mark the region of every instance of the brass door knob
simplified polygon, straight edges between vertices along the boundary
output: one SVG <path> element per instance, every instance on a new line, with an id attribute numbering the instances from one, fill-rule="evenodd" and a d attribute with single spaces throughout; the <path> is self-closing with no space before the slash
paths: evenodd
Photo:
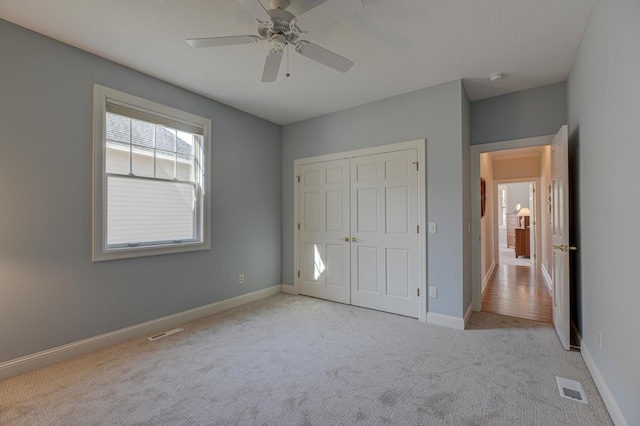
<path id="1" fill-rule="evenodd" d="M 353 242 L 355 242 L 359 240 L 355 237 L 352 237 L 351 240 Z"/>
<path id="2" fill-rule="evenodd" d="M 346 236 L 344 238 L 343 236 L 343 240 L 346 242 L 349 242 L 349 238 L 350 237 Z"/>
<path id="3" fill-rule="evenodd" d="M 552 244 L 552 245 L 554 249 L 558 249 L 564 252 L 575 251 L 577 250 L 577 247 L 573 246 L 565 245 L 561 245 L 563 244 L 558 245 Z"/>

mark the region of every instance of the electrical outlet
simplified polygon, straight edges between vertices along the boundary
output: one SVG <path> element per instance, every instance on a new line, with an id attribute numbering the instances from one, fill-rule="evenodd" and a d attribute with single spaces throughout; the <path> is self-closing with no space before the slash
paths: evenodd
<path id="1" fill-rule="evenodd" d="M 437 298 L 437 287 L 429 287 L 429 297 L 432 298 Z"/>
<path id="2" fill-rule="evenodd" d="M 601 332 L 602 331 L 598 330 L 597 335 L 598 341 L 598 345 L 601 350 L 602 347 L 602 339 Z"/>
<path id="3" fill-rule="evenodd" d="M 238 280 L 239 284 L 243 284 L 245 282 L 245 278 L 243 274 L 240 274 Z"/>

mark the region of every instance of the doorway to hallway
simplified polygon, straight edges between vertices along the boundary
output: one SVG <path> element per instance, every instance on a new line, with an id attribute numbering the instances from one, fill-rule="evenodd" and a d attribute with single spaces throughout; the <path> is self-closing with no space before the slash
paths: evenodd
<path id="1" fill-rule="evenodd" d="M 570 350 L 571 308 L 569 289 L 570 285 L 569 253 L 577 248 L 569 244 L 570 227 L 569 218 L 570 205 L 569 201 L 568 126 L 563 124 L 557 134 L 531 138 L 476 145 L 471 147 L 471 183 L 482 191 L 471 191 L 473 225 L 471 234 L 472 248 L 472 301 L 474 310 L 482 310 L 484 291 L 500 268 L 496 260 L 498 242 L 492 221 L 485 217 L 485 199 L 488 212 L 492 203 L 491 196 L 495 197 L 496 193 L 484 195 L 482 189 L 492 187 L 491 183 L 501 179 L 518 178 L 522 179 L 538 175 L 534 209 L 538 219 L 536 236 L 537 256 L 534 260 L 535 268 L 533 277 L 542 275 L 550 293 L 552 302 L 552 320 L 563 348 Z M 514 167 L 504 161 L 499 169 L 493 156 L 495 152 L 517 149 L 526 149 L 530 148 L 539 150 L 539 162 L 524 161 Z M 505 271 L 503 275 L 510 276 Z"/>
<path id="2" fill-rule="evenodd" d="M 529 319 L 548 323 L 552 323 L 552 297 L 541 267 L 545 259 L 542 246 L 548 230 L 549 216 L 544 203 L 544 194 L 537 194 L 538 190 L 547 180 L 549 146 L 518 148 L 480 154 L 480 176 L 492 184 L 486 200 L 491 204 L 481 219 L 481 252 L 482 282 L 480 311 Z"/>

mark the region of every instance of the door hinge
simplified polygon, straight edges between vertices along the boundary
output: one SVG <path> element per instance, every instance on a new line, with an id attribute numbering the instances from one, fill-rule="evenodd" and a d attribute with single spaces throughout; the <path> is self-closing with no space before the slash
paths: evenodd
<path id="1" fill-rule="evenodd" d="M 419 171 L 419 162 L 413 162 L 413 165 L 414 163 L 416 167 L 416 171 Z"/>
<path id="2" fill-rule="evenodd" d="M 417 231 L 418 235 L 420 231 L 419 229 L 419 225 L 417 225 Z"/>
<path id="3" fill-rule="evenodd" d="M 301 228 L 301 226 L 299 222 L 297 225 L 297 229 L 300 230 Z"/>
<path id="4" fill-rule="evenodd" d="M 300 175 L 296 176 L 298 184 L 299 182 L 300 184 L 300 176 L 298 176 Z"/>
<path id="5" fill-rule="evenodd" d="M 421 289 L 417 288 L 417 295 L 419 298 L 420 294 L 420 290 Z"/>
<path id="6" fill-rule="evenodd" d="M 297 276 L 300 277 L 301 275 L 300 270 L 297 271 Z"/>

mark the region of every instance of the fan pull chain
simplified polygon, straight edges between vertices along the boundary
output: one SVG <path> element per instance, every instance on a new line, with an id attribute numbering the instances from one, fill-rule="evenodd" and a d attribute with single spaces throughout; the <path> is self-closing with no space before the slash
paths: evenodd
<path id="1" fill-rule="evenodd" d="M 287 71 L 286 76 L 288 79 L 291 75 L 289 71 L 289 48 L 290 44 L 288 43 L 287 42 L 286 48 L 286 52 L 287 66 Z"/>

